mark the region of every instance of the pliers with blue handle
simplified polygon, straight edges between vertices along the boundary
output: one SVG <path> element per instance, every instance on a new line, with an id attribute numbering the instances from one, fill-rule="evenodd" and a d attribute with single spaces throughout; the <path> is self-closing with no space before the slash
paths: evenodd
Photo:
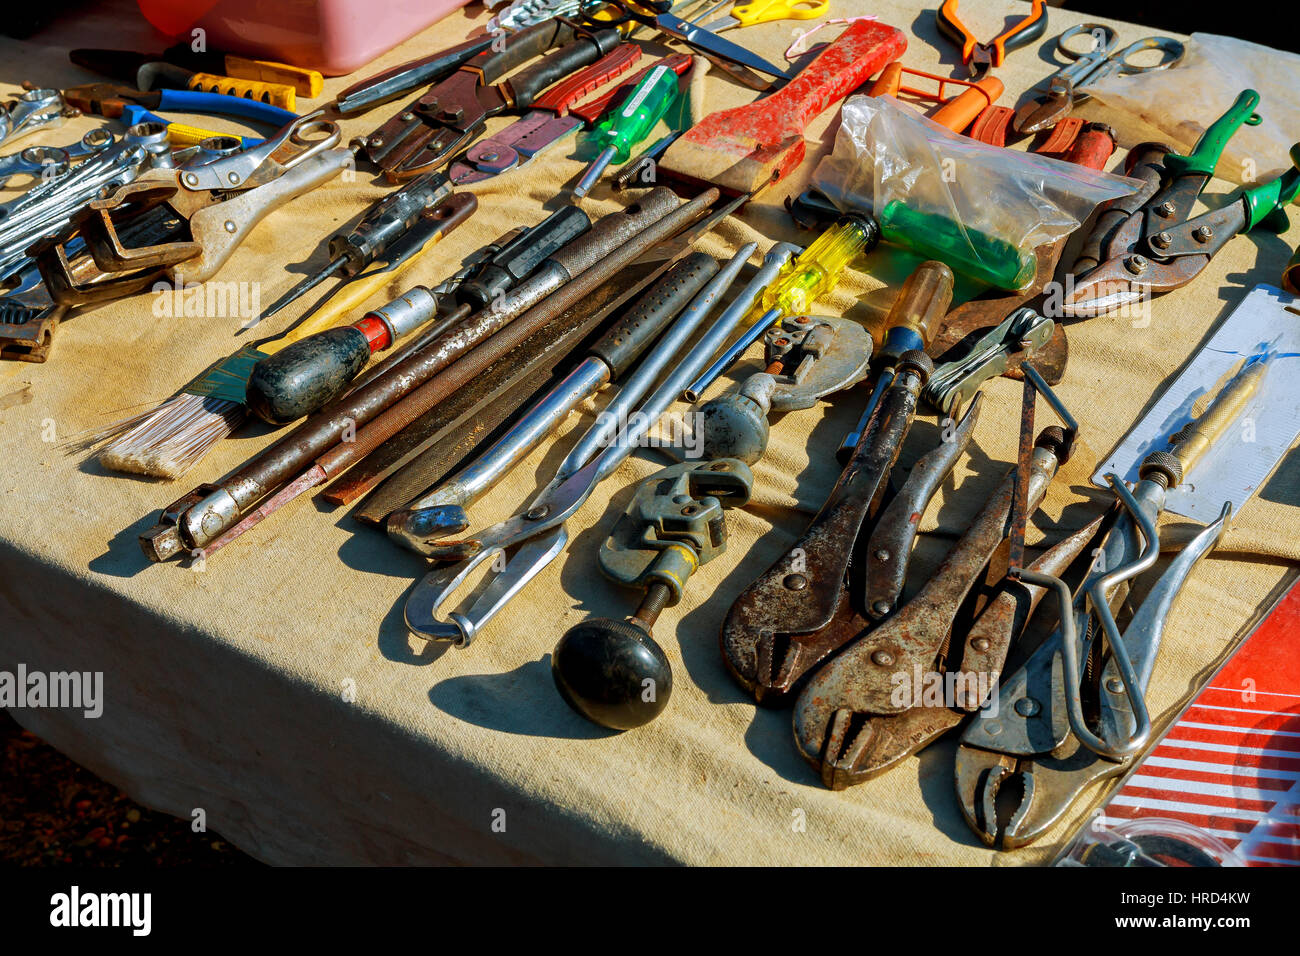
<path id="1" fill-rule="evenodd" d="M 87 113 L 115 119 L 120 118 L 132 125 L 145 121 L 168 122 L 150 111 L 156 110 L 218 115 L 265 124 L 277 130 L 298 117 L 293 112 L 263 102 L 222 94 L 183 90 L 140 91 L 127 86 L 109 83 L 96 83 L 64 90 L 64 97 L 67 102 Z"/>

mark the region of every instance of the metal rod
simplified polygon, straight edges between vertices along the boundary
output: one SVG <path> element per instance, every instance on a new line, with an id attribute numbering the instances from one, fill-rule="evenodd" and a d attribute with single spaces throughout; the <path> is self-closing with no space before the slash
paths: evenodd
<path id="1" fill-rule="evenodd" d="M 724 351 L 718 359 L 684 390 L 683 397 L 686 401 L 695 402 L 699 400 L 707 388 L 736 362 L 742 354 L 780 318 L 783 313 L 779 308 L 771 308 L 762 317 L 751 325 L 734 344 Z"/>

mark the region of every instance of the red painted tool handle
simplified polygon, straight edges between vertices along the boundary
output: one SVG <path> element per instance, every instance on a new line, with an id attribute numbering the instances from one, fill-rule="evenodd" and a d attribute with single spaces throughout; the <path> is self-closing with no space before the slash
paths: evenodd
<path id="1" fill-rule="evenodd" d="M 565 115 L 578 100 L 626 72 L 636 64 L 642 55 L 642 48 L 636 43 L 623 43 L 591 66 L 552 86 L 533 100 L 533 108 L 552 111 L 561 116 Z"/>
<path id="2" fill-rule="evenodd" d="M 885 64 L 901 56 L 907 45 L 905 34 L 895 28 L 876 21 L 857 21 L 847 29 L 781 90 L 742 109 L 760 112 L 766 119 L 764 145 L 775 146 L 794 136 L 801 136 L 810 121 L 880 71 Z"/>
<path id="3" fill-rule="evenodd" d="M 570 109 L 570 113 L 592 125 L 617 101 L 627 96 L 640 80 L 652 69 L 661 64 L 668 66 L 680 77 L 689 70 L 693 61 L 691 56 L 684 54 L 671 54 L 646 67 L 616 86 L 610 88 L 599 96 Z"/>

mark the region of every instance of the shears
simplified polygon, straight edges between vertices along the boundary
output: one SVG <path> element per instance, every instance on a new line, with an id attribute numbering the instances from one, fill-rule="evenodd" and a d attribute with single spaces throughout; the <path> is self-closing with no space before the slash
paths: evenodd
<path id="1" fill-rule="evenodd" d="M 1117 35 L 1113 29 L 1102 24 L 1084 23 L 1067 29 L 1056 40 L 1057 53 L 1073 61 L 1049 77 L 1047 93 L 1028 102 L 1015 113 L 1014 127 L 1019 133 L 1032 134 L 1051 127 L 1070 113 L 1074 104 L 1088 98 L 1088 94 L 1079 91 L 1080 87 L 1093 85 L 1105 77 L 1118 73 L 1133 74 L 1168 69 L 1181 61 L 1185 52 L 1184 44 L 1175 39 L 1161 36 L 1151 36 L 1139 39 L 1116 53 Z M 1149 65 L 1138 65 L 1128 62 L 1131 57 L 1152 48 L 1162 52 L 1161 62 Z M 1076 51 L 1069 46 L 1070 40 L 1083 35 L 1091 37 L 1091 48 L 1085 52 Z"/>
<path id="2" fill-rule="evenodd" d="M 829 10 L 829 0 L 754 0 L 733 4 L 729 14 L 706 23 L 701 22 L 734 0 L 721 0 L 690 21 L 716 34 L 725 30 L 780 20 L 805 20 L 823 17 Z"/>
<path id="3" fill-rule="evenodd" d="M 579 12 L 578 18 L 584 25 L 596 28 L 619 26 L 633 22 L 652 27 L 664 34 L 679 40 L 691 48 L 783 80 L 792 79 L 790 74 L 744 47 L 716 35 L 709 29 L 689 22 L 671 13 L 671 0 L 643 0 L 635 5 L 621 0 L 609 0 L 604 3 Z"/>
<path id="4" fill-rule="evenodd" d="M 980 79 L 993 67 L 1001 67 L 1007 52 L 1029 44 L 1043 35 L 1047 26 L 1047 14 L 1044 0 L 1033 0 L 1030 14 L 987 43 L 979 42 L 958 17 L 958 0 L 944 0 L 936 12 L 937 25 L 942 33 L 961 47 L 962 62 L 967 66 L 972 78 Z"/>

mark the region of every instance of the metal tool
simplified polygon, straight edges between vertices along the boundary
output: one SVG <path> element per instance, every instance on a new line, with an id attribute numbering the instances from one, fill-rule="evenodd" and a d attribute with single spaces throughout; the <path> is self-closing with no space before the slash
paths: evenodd
<path id="1" fill-rule="evenodd" d="M 878 516 L 886 495 L 888 478 L 912 424 L 921 390 L 934 366 L 920 348 L 928 337 L 927 328 L 946 311 L 952 295 L 952 272 L 940 263 L 926 263 L 909 277 L 888 318 L 886 337 L 878 354 L 882 368 L 865 419 L 845 466 L 822 508 L 796 543 L 735 600 L 722 627 L 721 646 L 728 670 L 760 703 L 775 704 L 791 693 L 806 674 L 853 635 L 829 627 L 850 597 L 849 566 L 862 530 Z M 932 457 L 918 474 L 938 472 L 933 482 L 918 480 L 914 488 L 920 510 L 955 459 L 944 452 Z M 882 617 L 891 611 L 898 595 L 887 590 L 877 597 L 870 612 Z M 883 560 L 906 564 L 909 549 L 890 547 Z M 853 565 L 861 571 L 864 563 L 856 560 Z"/>
<path id="2" fill-rule="evenodd" d="M 1032 8 L 1028 15 L 987 43 L 978 41 L 958 17 L 958 0 L 944 0 L 936 11 L 936 23 L 941 32 L 960 47 L 962 60 L 973 78 L 980 79 L 992 68 L 1002 66 L 1006 53 L 1024 46 L 1040 38 L 1046 30 L 1048 20 L 1045 0 L 1031 0 Z"/>
<path id="3" fill-rule="evenodd" d="M 474 56 L 359 144 L 362 153 L 383 170 L 389 181 L 401 181 L 442 167 L 484 133 L 487 118 L 508 112 L 525 112 L 547 87 L 610 53 L 623 40 L 620 33 L 605 23 L 581 34 L 571 23 L 554 20 L 531 26 L 505 39 L 500 50 L 490 47 Z M 556 51 L 503 79 L 509 71 L 550 50 Z"/>
<path id="4" fill-rule="evenodd" d="M 523 117 L 504 129 L 476 142 L 449 166 L 449 178 L 458 185 L 479 182 L 521 166 L 582 128 L 603 112 L 608 104 L 625 93 L 627 84 L 611 85 L 595 97 L 579 104 L 581 97 L 632 69 L 643 54 L 637 44 L 623 43 L 593 65 L 554 85 L 534 100 L 532 109 Z M 679 74 L 689 68 L 690 57 L 665 58 Z M 647 72 L 649 68 L 636 74 L 637 80 Z"/>
<path id="5" fill-rule="evenodd" d="M 117 138 L 107 128 L 99 128 L 86 133 L 78 142 L 65 147 L 31 146 L 0 158 L 0 186 L 6 185 L 13 176 L 28 175 L 44 178 L 56 178 L 69 170 L 74 160 L 83 159 L 101 151 L 112 145 Z"/>
<path id="6" fill-rule="evenodd" d="M 661 63 L 648 71 L 620 106 L 599 123 L 586 140 L 587 146 L 599 149 L 599 153 L 584 172 L 573 190 L 574 196 L 580 198 L 587 194 L 603 172 L 613 162 L 624 163 L 630 158 L 633 148 L 647 137 L 677 99 L 680 92 L 679 76 L 668 66 Z"/>
<path id="7" fill-rule="evenodd" d="M 752 465 L 763 455 L 769 438 L 768 414 L 813 407 L 821 397 L 853 386 L 867 376 L 872 352 L 872 338 L 863 326 L 849 319 L 801 315 L 785 319 L 780 326 L 765 332 L 765 370 L 748 377 L 738 387 L 705 403 L 699 410 L 703 457 L 710 459 L 733 458 Z"/>
<path id="8" fill-rule="evenodd" d="M 716 33 L 730 29 L 781 20 L 804 20 L 820 18 L 829 11 L 830 4 L 825 0 L 753 0 L 737 3 L 732 0 L 722 0 L 707 9 L 704 13 L 693 17 L 691 22 L 699 23 L 728 4 L 733 3 L 728 14 L 701 24 L 703 28 Z"/>
<path id="9" fill-rule="evenodd" d="M 326 329 L 305 337 L 259 360 L 250 370 L 244 396 L 245 404 L 261 419 L 272 424 L 284 424 L 313 413 L 344 393 L 374 354 L 383 351 L 425 324 L 427 318 L 417 310 L 403 310 L 393 315 L 381 310 L 368 313 L 354 324 Z M 392 261 L 352 284 L 359 289 L 374 289 L 388 282 L 393 269 L 412 256 L 418 255 L 469 218 L 477 208 L 477 200 L 472 194 L 456 194 L 420 212 L 410 222 L 408 231 L 391 245 Z"/>
<path id="10" fill-rule="evenodd" d="M 635 23 L 651 27 L 703 54 L 707 54 L 782 80 L 790 80 L 790 76 L 786 71 L 742 46 L 717 36 L 709 30 L 691 23 L 669 12 L 672 5 L 670 0 L 641 0 L 635 3 L 618 0 L 606 0 L 596 8 L 598 15 L 586 7 L 577 14 L 580 21 L 594 29 Z"/>
<path id="11" fill-rule="evenodd" d="M 1019 352 L 1031 352 L 1046 345 L 1052 339 L 1055 323 L 1029 308 L 1020 308 L 975 343 L 965 357 L 937 367 L 922 393 L 922 398 L 939 411 L 947 415 L 964 406 L 985 382 L 1004 373 L 1007 369 L 1010 355 Z"/>
<path id="12" fill-rule="evenodd" d="M 1021 577 L 1054 590 L 1060 607 L 1060 627 L 998 691 L 997 707 L 981 712 L 963 735 L 956 766 L 957 792 L 966 820 L 988 845 L 1015 848 L 1031 842 L 1064 815 L 1085 788 L 1122 771 L 1147 742 L 1152 726 L 1143 695 L 1153 672 L 1166 617 L 1196 562 L 1215 546 L 1231 513 L 1231 504 L 1176 557 L 1144 600 L 1121 637 L 1113 612 L 1128 592 L 1126 582 L 1155 563 L 1160 547 L 1155 525 L 1169 489 L 1180 485 L 1207 445 L 1230 429 L 1249 394 L 1258 387 L 1258 376 L 1244 375 L 1227 385 L 1195 423 L 1169 438 L 1169 451 L 1154 451 L 1145 457 L 1137 486 L 1132 491 L 1113 474 L 1109 481 L 1126 512 L 1106 536 L 1097 562 L 1073 600 L 1065 583 L 1048 575 Z M 1021 783 L 1021 797 L 1003 813 L 997 797 L 1014 776 Z"/>
<path id="13" fill-rule="evenodd" d="M 513 353 L 476 378 L 470 387 L 460 391 L 371 453 L 321 493 L 322 500 L 335 504 L 350 504 L 365 495 L 366 499 L 350 516 L 366 523 L 383 526 L 390 514 L 441 481 L 498 437 L 497 431 L 550 382 L 559 362 L 608 317 L 628 307 L 677 261 L 691 253 L 692 243 L 728 214 L 725 204 L 664 242 L 656 244 L 567 311 Z"/>
<path id="14" fill-rule="evenodd" d="M 80 115 L 80 110 L 73 104 L 66 101 L 60 91 L 53 89 L 29 88 L 20 94 L 13 100 L 0 105 L 0 144 L 14 142 L 41 130 L 61 126 L 66 119 Z"/>
<path id="15" fill-rule="evenodd" d="M 811 677 L 793 708 L 795 737 L 800 754 L 818 770 L 825 786 L 838 790 L 878 775 L 934 739 L 927 724 L 954 726 L 965 714 L 942 706 L 929 709 L 924 704 L 925 674 L 960 677 L 966 694 L 980 700 L 996 687 L 997 671 L 954 670 L 943 662 L 965 639 L 952 631 L 960 610 L 984 574 L 984 569 L 1011 532 L 1011 515 L 1016 480 L 1014 469 L 984 506 L 932 576 L 897 612 L 879 624 L 857 616 L 853 623 L 861 632 Z M 1028 498 L 1031 511 L 1041 502 L 1063 456 L 1058 453 L 1064 437 L 1059 428 L 1048 428 L 1038 439 L 1032 460 Z M 905 723 L 909 732 L 902 735 L 882 729 L 917 708 L 950 711 L 941 717 L 913 715 Z M 956 686 L 956 680 L 944 680 L 936 686 Z"/>
<path id="16" fill-rule="evenodd" d="M 488 620 L 563 550 L 567 541 L 566 520 L 581 506 L 596 485 L 619 466 L 672 403 L 681 387 L 734 328 L 748 305 L 742 292 L 740 309 L 732 304 L 643 403 L 637 404 L 674 355 L 706 317 L 755 248 L 750 243 L 727 264 L 674 323 L 660 349 L 644 360 L 606 409 L 607 414 L 573 446 L 548 487 L 519 515 L 462 542 L 431 543 L 431 557 L 456 562 L 427 574 L 408 597 L 404 614 L 411 633 L 426 640 L 452 641 L 465 647 Z M 515 546 L 517 550 L 466 611 L 450 613 L 448 621 L 438 621 L 437 614 L 476 567 Z"/>
<path id="17" fill-rule="evenodd" d="M 394 360 L 390 367 L 312 417 L 290 435 L 243 466 L 217 486 L 202 487 L 167 509 L 160 523 L 141 536 L 141 545 L 152 560 L 165 560 L 185 549 L 215 550 L 292 499 L 354 463 L 473 378 L 648 247 L 678 229 L 718 197 L 706 193 L 698 202 L 677 207 L 674 197 L 667 190 L 650 193 L 634 206 L 601 219 L 592 229 L 555 254 L 527 280 L 475 316 L 464 314 L 432 341 L 413 343 L 411 350 Z M 257 509 L 256 504 L 287 480 L 288 484 Z M 355 441 L 339 442 L 344 432 L 354 430 Z M 311 464 L 291 482 L 300 467 Z"/>
<path id="18" fill-rule="evenodd" d="M 1104 24 L 1084 23 L 1068 28 L 1056 40 L 1056 51 L 1073 62 L 1061 68 L 1047 79 L 1047 92 L 1027 102 L 1016 111 L 1013 126 L 1019 133 L 1029 134 L 1050 128 L 1070 113 L 1074 105 L 1090 98 L 1079 88 L 1094 85 L 1104 78 L 1117 73 L 1134 74 L 1167 69 L 1181 62 L 1186 49 L 1181 41 L 1161 36 L 1149 36 L 1136 41 L 1115 53 L 1117 33 Z M 1150 65 L 1139 65 L 1128 62 L 1130 57 L 1151 49 L 1162 50 L 1161 62 Z M 1072 49 L 1068 42 L 1083 34 L 1091 40 L 1089 50 L 1082 52 Z"/>
<path id="19" fill-rule="evenodd" d="M 1225 143 L 1242 124 L 1254 125 L 1260 95 L 1251 89 L 1241 93 L 1231 108 L 1205 131 L 1190 154 L 1183 156 L 1151 142 L 1130 150 L 1126 172 L 1144 183 L 1134 195 L 1114 200 L 1104 207 L 1073 265 L 1074 283 L 1061 306 L 1066 315 L 1078 317 L 1097 315 L 1182 286 L 1194 279 L 1233 236 L 1261 225 L 1277 233 L 1289 228 L 1287 206 L 1300 190 L 1300 143 L 1291 148 L 1292 167 L 1275 179 L 1241 189 L 1224 205 L 1195 217 L 1190 216 L 1199 194 L 1212 177 Z"/>
<path id="20" fill-rule="evenodd" d="M 268 103 L 291 112 L 295 110 L 297 91 L 294 85 L 251 78 L 240 78 L 202 69 L 196 70 L 165 59 L 161 56 L 150 57 L 128 51 L 81 49 L 70 51 L 69 58 L 75 64 L 89 70 L 121 80 L 142 91 L 168 89 L 215 93 Z"/>
<path id="21" fill-rule="evenodd" d="M 426 541 L 465 531 L 470 527 L 466 508 L 484 494 L 558 426 L 581 403 L 632 365 L 664 329 L 717 272 L 717 262 L 701 252 L 680 261 L 646 297 L 601 336 L 587 351 L 587 356 L 565 378 L 532 405 L 490 449 L 451 479 L 388 517 L 389 534 L 416 550 L 422 550 Z"/>
<path id="22" fill-rule="evenodd" d="M 367 210 L 358 224 L 347 232 L 334 234 L 328 243 L 331 260 L 327 265 L 301 280 L 265 308 L 250 327 L 270 317 L 333 275 L 356 276 L 383 255 L 390 244 L 404 234 L 426 210 L 437 204 L 451 192 L 451 185 L 446 176 L 440 173 L 429 173 L 408 182 L 398 189 L 387 193 Z"/>
<path id="23" fill-rule="evenodd" d="M 710 384 L 730 367 L 750 345 L 764 335 L 784 316 L 807 313 L 816 301 L 833 291 L 845 269 L 851 263 L 874 248 L 879 238 L 879 229 L 872 217 L 849 214 L 841 217 L 784 267 L 780 275 L 766 288 L 750 314 L 756 317 L 745 333 L 684 391 L 683 396 L 687 401 L 698 401 Z"/>
<path id="24" fill-rule="evenodd" d="M 645 592 L 635 613 L 628 621 L 593 617 L 567 630 L 552 652 L 552 677 L 562 697 L 579 714 L 600 725 L 621 731 L 644 725 L 660 714 L 670 698 L 673 677 L 667 656 L 653 638 L 653 628 L 663 609 L 679 604 L 693 571 L 727 550 L 725 508 L 743 506 L 750 497 L 754 477 L 745 464 L 732 458 L 673 465 L 640 482 L 629 506 L 597 552 L 601 572 L 616 583 Z"/>
<path id="25" fill-rule="evenodd" d="M 70 88 L 62 92 L 66 102 L 84 112 L 112 119 L 123 117 L 129 104 L 150 111 L 214 114 L 260 123 L 278 129 L 299 118 L 292 112 L 271 104 L 224 94 L 186 90 L 142 91 L 119 84 L 97 83 Z M 147 113 L 139 119 L 128 117 L 128 122 L 162 121 L 160 117 Z"/>
<path id="26" fill-rule="evenodd" d="M 343 116 L 355 116 L 393 100 L 423 86 L 439 83 L 471 59 L 488 50 L 496 38 L 493 34 L 469 40 L 428 56 L 408 61 L 364 79 L 342 91 L 331 104 L 331 108 Z M 373 148 L 379 144 L 368 144 Z"/>
<path id="27" fill-rule="evenodd" d="M 902 31 L 876 21 L 860 21 L 850 26 L 787 85 L 749 105 L 714 112 L 682 134 L 665 152 L 657 169 L 667 177 L 689 184 L 714 186 L 728 195 L 751 198 L 788 175 L 804 158 L 806 146 L 803 134 L 810 121 L 880 71 L 886 63 L 900 56 L 907 45 Z"/>
<path id="28" fill-rule="evenodd" d="M 44 244 L 34 255 L 54 301 L 71 305 L 103 301 L 137 292 L 164 278 L 178 286 L 210 279 L 257 223 L 279 205 L 351 168 L 351 151 L 335 147 L 341 136 L 338 126 L 330 122 L 295 119 L 260 146 L 190 169 L 152 169 L 90 204 L 56 240 Z M 147 225 L 165 228 L 166 236 L 154 236 L 146 245 L 131 245 L 126 230 Z M 78 237 L 87 244 L 83 259 L 93 260 L 96 269 L 87 273 L 75 261 L 68 244 Z"/>

